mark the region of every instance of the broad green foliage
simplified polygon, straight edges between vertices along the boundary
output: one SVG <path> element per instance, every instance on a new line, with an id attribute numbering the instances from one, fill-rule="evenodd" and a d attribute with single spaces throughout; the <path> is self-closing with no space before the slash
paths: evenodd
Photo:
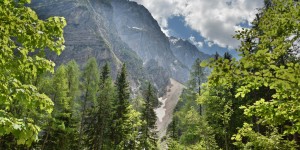
<path id="1" fill-rule="evenodd" d="M 234 93 L 235 87 L 225 85 L 215 80 L 214 81 L 214 82 L 218 84 L 213 84 L 207 83 L 203 84 L 201 95 L 198 97 L 197 102 L 203 105 L 205 109 L 204 113 L 205 119 L 208 122 L 209 126 L 213 128 L 215 134 L 215 138 L 220 148 L 227 149 L 233 149 L 235 148 L 230 139 L 233 134 L 237 132 L 237 127 L 241 127 L 244 120 L 243 113 L 238 107 L 242 105 L 240 104 L 245 104 L 246 102 L 235 98 Z M 210 77 L 215 76 L 214 72 L 213 70 Z M 233 85 L 236 85 L 236 82 L 232 82 Z M 212 80 L 209 77 L 209 81 L 213 81 Z M 220 60 L 224 60 L 222 57 Z"/>
<path id="2" fill-rule="evenodd" d="M 181 125 L 179 126 L 182 126 L 182 134 L 178 142 L 177 142 L 172 139 L 168 141 L 168 146 L 170 150 L 178 150 L 182 149 L 182 150 L 186 149 L 191 150 L 214 150 L 218 149 L 217 143 L 216 142 L 214 138 L 215 136 L 212 128 L 208 126 L 207 122 L 204 117 L 199 114 L 195 109 L 195 108 L 191 107 L 184 115 L 183 112 L 179 111 L 177 115 L 179 116 Z"/>
<path id="3" fill-rule="evenodd" d="M 237 100 L 245 101 L 242 107 L 239 107 L 244 110 L 244 114 L 253 120 L 244 120 L 244 125 L 233 138 L 236 142 L 235 144 L 246 149 L 289 149 L 295 146 L 293 141 L 299 139 L 300 127 L 299 103 L 300 97 L 300 68 L 299 59 L 296 55 L 300 53 L 296 43 L 299 42 L 300 14 L 299 2 L 291 0 L 281 1 L 283 0 L 272 0 L 257 16 L 258 18 L 253 22 L 254 26 L 252 29 L 245 29 L 237 33 L 236 38 L 242 39 L 242 45 L 238 50 L 241 54 L 241 60 L 231 60 L 219 58 L 207 65 L 214 69 L 209 78 L 208 83 L 209 89 L 221 85 L 227 89 L 235 89 L 231 93 L 235 95 L 236 100 L 232 101 L 233 105 Z"/>
<path id="4" fill-rule="evenodd" d="M 294 149 L 299 148 L 300 118 L 299 113 L 300 87 L 300 80 L 299 49 L 297 45 L 300 39 L 299 28 L 300 13 L 299 2 L 291 0 L 284 1 L 280 0 L 267 1 L 265 6 L 257 16 L 253 23 L 253 28 L 239 31 L 236 37 L 242 41 L 242 45 L 238 50 L 241 54 L 241 60 L 236 60 L 226 53 L 222 58 L 218 53 L 210 61 L 202 62 L 201 66 L 210 67 L 212 71 L 206 83 L 202 85 L 197 102 L 203 106 L 204 110 L 203 116 L 200 118 L 207 123 L 206 127 L 210 128 L 212 134 L 211 138 L 215 139 L 219 147 L 225 149 L 235 149 L 239 148 L 248 149 Z M 185 107 L 193 103 L 187 103 L 176 112 L 178 125 L 173 127 L 181 129 L 178 133 L 179 142 L 172 141 L 170 147 L 174 146 L 178 149 L 182 149 L 181 145 L 188 146 L 192 144 L 186 142 L 192 142 L 203 135 L 203 133 L 195 133 L 200 124 L 193 124 L 197 119 L 196 111 L 193 112 Z M 183 91 L 181 98 L 193 99 L 191 92 Z M 187 127 L 184 129 L 179 127 L 181 126 Z M 191 82 L 197 84 L 196 80 Z"/>
<path id="5" fill-rule="evenodd" d="M 240 72 L 231 72 L 241 79 L 243 86 L 237 89 L 236 97 L 243 97 L 255 89 L 259 89 L 263 87 L 267 87 L 274 92 L 270 98 L 262 97 L 252 105 L 243 107 L 246 116 L 255 116 L 260 117 L 256 123 L 270 128 L 270 134 L 275 132 L 277 137 L 277 141 L 275 144 L 276 138 L 272 141 L 279 149 L 285 145 L 284 143 L 290 142 L 284 137 L 289 135 L 300 134 L 300 127 L 299 102 L 300 98 L 300 68 L 299 59 L 294 57 L 296 56 L 298 47 L 294 45 L 299 41 L 300 26 L 299 22 L 300 18 L 300 11 L 299 2 L 295 2 L 292 0 L 283 1 L 277 0 L 273 0 L 271 8 L 263 10 L 262 15 L 258 23 L 258 28 L 242 31 L 236 36 L 241 38 L 256 37 L 261 41 L 254 44 L 257 49 L 255 53 L 247 53 L 246 49 L 249 48 L 251 43 L 247 42 L 243 42 L 240 51 L 245 53 L 243 57 L 235 68 L 239 68 Z M 248 138 L 248 134 L 243 135 L 239 134 L 234 137 L 238 143 L 242 141 L 236 137 L 240 135 Z M 283 130 L 277 132 L 277 126 L 285 126 L 279 130 Z M 239 133 L 240 133 L 246 128 L 247 130 L 247 125 L 244 126 Z M 259 139 L 253 139 L 249 142 L 254 142 Z M 267 134 L 264 136 L 271 136 Z"/>
<path id="6" fill-rule="evenodd" d="M 32 142 L 36 141 L 40 130 L 40 126 L 37 120 L 46 115 L 51 113 L 53 108 L 53 102 L 44 94 L 39 93 L 37 89 L 33 84 L 40 73 L 47 71 L 53 71 L 54 63 L 44 58 L 43 53 L 44 49 L 47 48 L 60 54 L 64 47 L 63 45 L 64 41 L 62 28 L 67 24 L 64 18 L 52 17 L 45 21 L 39 20 L 35 12 L 29 8 L 23 5 L 30 2 L 30 0 L 23 0 L 19 1 L 9 0 L 0 1 L 0 83 L 0 135 L 4 142 L 7 136 L 13 136 L 10 142 L 30 146 Z"/>
<path id="7" fill-rule="evenodd" d="M 297 145 L 295 141 L 284 140 L 284 139 L 277 129 L 274 127 L 270 127 L 268 128 L 268 132 L 264 135 L 253 130 L 253 125 L 246 123 L 245 123 L 242 128 L 238 131 L 238 134 L 234 136 L 234 139 L 239 142 L 234 143 L 238 146 L 241 147 L 245 149 L 253 149 L 254 146 L 256 150 L 257 149 L 273 150 L 277 149 L 282 150 L 288 150 L 286 149 L 292 150 L 296 150 Z M 250 141 L 246 143 L 245 144 L 241 142 L 243 137 L 247 137 Z"/>

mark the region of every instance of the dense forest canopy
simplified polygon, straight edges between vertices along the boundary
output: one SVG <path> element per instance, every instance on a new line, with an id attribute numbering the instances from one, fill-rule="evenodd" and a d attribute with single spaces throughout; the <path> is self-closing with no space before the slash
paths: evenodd
<path id="1" fill-rule="evenodd" d="M 241 46 L 236 50 L 241 54 L 239 59 L 233 58 L 228 52 L 222 56 L 216 53 L 213 58 L 203 61 L 197 59 L 191 69 L 190 79 L 187 83 L 174 112 L 173 122 L 169 125 L 167 136 L 158 141 L 156 125 L 157 118 L 154 109 L 159 106 L 157 91 L 149 81 L 145 81 L 140 88 L 141 92 L 135 97 L 131 96 L 126 63 L 120 64 L 116 78 L 112 77 L 110 61 L 103 64 L 98 62 L 96 58 L 92 57 L 80 68 L 75 60 L 55 67 L 55 63 L 45 58 L 45 51 L 52 51 L 59 55 L 65 48 L 64 44 L 63 29 L 67 24 L 63 17 L 51 17 L 45 20 L 38 19 L 37 15 L 33 10 L 26 6 L 31 0 L 5 0 L 0 2 L 0 130 L 0 149 L 96 149 L 154 149 L 165 148 L 177 150 L 184 149 L 206 149 L 210 150 L 219 149 L 300 149 L 300 52 L 299 48 L 300 38 L 300 13 L 299 2 L 294 0 L 265 0 L 265 5 L 256 16 L 251 28 L 238 31 L 235 37 L 241 41 Z M 166 147 L 160 146 L 165 143 Z"/>
<path id="2" fill-rule="evenodd" d="M 265 7 L 256 15 L 256 19 L 252 22 L 253 26 L 251 29 L 245 29 L 238 31 L 234 38 L 241 40 L 241 47 L 237 49 L 240 53 L 241 58 L 237 60 L 226 53 L 223 57 L 218 54 L 213 58 L 208 61 L 201 62 L 201 66 L 211 68 L 212 70 L 206 82 L 200 86 L 201 90 L 201 94 L 196 94 L 194 89 L 188 89 L 182 93 L 182 101 L 178 106 L 173 123 L 169 128 L 171 137 L 170 144 L 175 149 L 182 149 L 185 147 L 190 147 L 190 149 L 266 149 L 299 149 L 299 118 L 300 83 L 299 36 L 299 29 L 300 10 L 298 1 L 288 0 L 284 1 L 280 0 L 272 0 L 270 1 L 265 1 Z M 186 114 L 194 114 L 193 118 L 202 122 L 196 124 L 187 120 Z M 201 104 L 204 108 L 203 116 L 197 109 Z M 212 139 L 217 143 L 213 145 L 208 145 L 207 143 L 213 144 Z M 194 102 L 197 96 L 197 103 Z"/>

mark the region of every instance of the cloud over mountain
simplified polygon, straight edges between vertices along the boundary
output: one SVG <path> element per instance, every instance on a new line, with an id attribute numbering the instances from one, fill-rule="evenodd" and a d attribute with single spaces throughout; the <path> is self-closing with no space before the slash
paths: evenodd
<path id="1" fill-rule="evenodd" d="M 140 4 L 144 5 L 152 14 L 154 18 L 158 21 L 163 30 L 167 30 L 168 24 L 167 19 L 173 16 L 180 15 L 184 17 L 185 23 L 193 29 L 201 34 L 207 41 L 211 43 L 216 44 L 222 47 L 235 48 L 239 45 L 239 41 L 232 38 L 236 30 L 241 29 L 240 24 L 250 22 L 254 19 L 257 8 L 263 7 L 263 0 L 133 0 Z"/>

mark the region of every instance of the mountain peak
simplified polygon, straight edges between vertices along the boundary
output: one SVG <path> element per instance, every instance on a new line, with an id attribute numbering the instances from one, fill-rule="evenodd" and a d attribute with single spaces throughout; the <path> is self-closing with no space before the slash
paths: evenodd
<path id="1" fill-rule="evenodd" d="M 194 45 L 188 40 L 174 37 L 175 36 L 171 36 L 170 38 L 169 36 L 170 46 L 173 53 L 176 57 L 181 62 L 188 67 L 191 68 L 191 67 L 196 59 L 199 58 L 202 60 L 210 58 L 212 56 L 203 53 Z"/>

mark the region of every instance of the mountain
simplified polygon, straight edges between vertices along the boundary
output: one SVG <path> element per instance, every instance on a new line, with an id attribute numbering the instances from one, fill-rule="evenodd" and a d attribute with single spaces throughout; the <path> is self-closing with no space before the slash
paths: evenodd
<path id="1" fill-rule="evenodd" d="M 204 60 L 210 58 L 211 56 L 212 55 L 205 54 L 202 52 L 198 50 L 198 48 L 187 40 L 185 40 L 180 38 L 172 37 L 173 36 L 169 37 L 170 45 L 172 51 L 176 58 L 182 63 L 190 69 L 191 69 L 192 66 L 197 58 L 200 58 L 200 60 Z"/>
<path id="2" fill-rule="evenodd" d="M 47 56 L 59 65 L 75 58 L 82 68 L 88 58 L 95 56 L 101 67 L 105 62 L 109 62 L 112 68 L 113 76 L 116 77 L 117 71 L 120 67 L 122 63 L 126 63 L 133 92 L 137 92 L 139 87 L 145 80 L 149 80 L 162 92 L 169 83 L 171 77 L 184 84 L 188 79 L 190 65 L 195 56 L 198 57 L 198 53 L 196 56 L 193 48 L 191 53 L 188 49 L 193 47 L 191 46 L 184 49 L 174 49 L 173 43 L 170 44 L 168 37 L 162 32 L 157 22 L 145 7 L 134 2 L 126 0 L 36 0 L 32 0 L 31 7 L 35 10 L 41 19 L 45 19 L 51 16 L 62 16 L 66 18 L 68 24 L 64 30 L 64 35 L 66 42 L 66 48 L 60 56 L 56 56 L 50 53 Z M 199 57 L 203 55 L 200 52 Z M 189 62 L 189 57 L 192 58 Z"/>
<path id="3" fill-rule="evenodd" d="M 169 41 L 165 34 L 162 32 L 160 27 L 157 22 L 150 13 L 144 6 L 140 5 L 135 2 L 130 2 L 122 0 L 112 0 L 112 5 L 114 9 L 114 17 L 113 19 L 116 25 L 119 34 L 122 40 L 128 44 L 130 48 L 136 52 L 142 59 L 146 65 L 149 64 L 153 64 L 152 62 L 156 62 L 158 66 L 162 67 L 174 78 L 179 81 L 183 83 L 187 81 L 188 75 L 188 68 L 181 63 L 173 54 L 171 50 Z"/>

